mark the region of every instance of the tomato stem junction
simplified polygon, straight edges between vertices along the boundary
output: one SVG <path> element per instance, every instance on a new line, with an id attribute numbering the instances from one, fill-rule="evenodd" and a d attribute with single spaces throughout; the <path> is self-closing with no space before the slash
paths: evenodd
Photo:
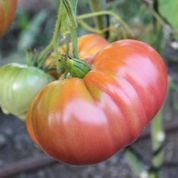
<path id="1" fill-rule="evenodd" d="M 76 58 L 68 58 L 65 60 L 61 60 L 61 63 L 65 71 L 64 73 L 65 73 L 67 77 L 69 73 L 71 77 L 84 78 L 87 73 L 92 69 L 91 65 L 86 62 L 86 61 Z"/>

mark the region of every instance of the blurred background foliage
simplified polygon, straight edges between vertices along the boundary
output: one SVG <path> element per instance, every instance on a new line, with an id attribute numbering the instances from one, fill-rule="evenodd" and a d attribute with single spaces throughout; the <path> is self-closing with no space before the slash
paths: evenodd
<path id="1" fill-rule="evenodd" d="M 177 52 L 178 46 L 177 42 L 178 38 L 178 1 L 176 0 L 166 1 L 168 0 L 133 0 L 135 1 L 127 0 L 107 0 L 107 6 L 105 10 L 109 10 L 114 12 L 121 17 L 129 25 L 130 29 L 134 34 L 134 38 L 139 39 L 146 42 L 150 44 L 158 50 L 159 50 L 162 55 L 165 55 L 165 47 L 168 46 Z M 53 29 L 56 18 L 57 4 L 60 2 L 57 0 L 44 0 L 39 2 L 35 0 L 19 0 L 19 5 L 16 16 L 15 21 L 9 32 L 0 40 L 0 56 L 3 60 L 3 63 L 7 63 L 9 61 L 16 61 L 24 63 L 25 61 L 25 54 L 26 50 L 39 50 L 46 46 L 49 42 L 53 32 Z M 110 25 L 113 25 L 115 27 L 110 29 L 109 41 L 114 41 L 118 39 L 131 38 L 129 34 L 121 28 L 119 23 L 115 21 L 113 17 L 110 17 Z M 89 0 L 81 1 L 79 0 L 78 14 L 83 14 L 91 12 L 89 4 Z M 79 35 L 89 32 L 79 26 Z M 94 27 L 94 23 L 93 19 L 87 19 L 87 23 L 93 27 Z M 172 52 L 168 51 L 172 56 L 173 60 L 177 60 Z"/>

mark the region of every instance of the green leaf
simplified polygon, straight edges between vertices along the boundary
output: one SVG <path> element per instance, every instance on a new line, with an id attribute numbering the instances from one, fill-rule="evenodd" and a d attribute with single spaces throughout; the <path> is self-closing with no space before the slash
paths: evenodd
<path id="1" fill-rule="evenodd" d="M 174 28 L 178 29 L 178 0 L 159 0 L 159 10 L 161 14 L 172 26 Z"/>

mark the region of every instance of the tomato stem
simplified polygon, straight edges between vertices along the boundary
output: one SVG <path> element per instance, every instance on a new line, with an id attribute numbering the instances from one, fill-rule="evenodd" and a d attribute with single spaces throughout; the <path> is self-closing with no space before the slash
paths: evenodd
<path id="1" fill-rule="evenodd" d="M 152 163 L 151 167 L 152 169 L 149 174 L 149 178 L 158 178 L 159 176 L 159 170 L 161 167 L 163 163 L 164 159 L 164 151 L 165 135 L 163 127 L 163 113 L 162 108 L 159 113 L 157 115 L 153 120 L 151 125 L 151 129 L 152 145 L 153 154 Z"/>
<path id="2" fill-rule="evenodd" d="M 60 32 L 62 17 L 62 2 L 60 2 L 58 9 L 58 13 L 56 22 L 53 35 L 51 40 L 47 47 L 41 52 L 38 59 L 39 59 L 38 66 L 40 68 L 42 67 L 47 59 L 47 56 L 49 53 L 53 48 L 56 49 L 57 45 Z"/>
<path id="3" fill-rule="evenodd" d="M 124 20 L 119 16 L 113 12 L 111 11 L 109 11 L 105 10 L 107 11 L 102 11 L 90 13 L 78 16 L 77 19 L 78 20 L 83 20 L 89 18 L 95 17 L 98 16 L 109 15 L 115 17 L 116 20 L 121 24 L 122 28 L 124 28 L 132 37 L 136 36 L 134 34 L 130 28 Z"/>
<path id="4" fill-rule="evenodd" d="M 73 47 L 73 55 L 74 57 L 79 58 L 78 51 L 78 43 L 77 32 L 77 28 L 73 27 L 75 28 L 71 27 L 71 36 Z"/>
<path id="5" fill-rule="evenodd" d="M 80 78 L 84 78 L 85 76 L 91 69 L 92 68 L 90 64 L 89 64 L 85 61 L 80 59 L 74 58 L 69 58 L 66 60 L 61 61 L 62 65 L 65 69 L 65 74 L 70 74 L 70 76 Z"/>
<path id="6" fill-rule="evenodd" d="M 132 169 L 139 178 L 148 177 L 148 172 L 146 168 L 146 166 L 143 161 L 143 160 L 140 159 L 140 158 L 135 152 L 130 145 L 129 147 L 127 147 L 124 151 L 124 153 L 127 158 Z"/>
<path id="7" fill-rule="evenodd" d="M 106 9 L 106 0 L 98 0 L 100 1 L 96 0 L 90 0 L 89 3 L 90 1 L 90 5 L 93 12 L 100 12 L 98 11 L 102 10 Z M 104 16 L 104 18 L 101 16 L 95 16 L 96 26 L 98 30 L 103 30 L 101 29 L 105 28 L 106 24 L 106 20 Z"/>
<path id="8" fill-rule="evenodd" d="M 78 53 L 78 43 L 77 28 L 78 24 L 77 23 L 77 17 L 76 19 L 77 11 L 77 6 L 78 0 L 63 0 L 63 3 L 66 9 L 67 14 L 69 18 L 69 28 L 72 42 L 73 46 L 73 57 L 78 58 L 79 58 Z"/>
<path id="9" fill-rule="evenodd" d="M 85 29 L 93 33 L 102 34 L 103 32 L 103 31 L 92 27 L 88 25 L 85 21 L 81 20 L 78 20 L 79 25 L 80 25 Z"/>

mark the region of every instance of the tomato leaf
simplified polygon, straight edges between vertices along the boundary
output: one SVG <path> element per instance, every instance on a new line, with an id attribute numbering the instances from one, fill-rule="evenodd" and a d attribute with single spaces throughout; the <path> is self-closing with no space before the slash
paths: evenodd
<path id="1" fill-rule="evenodd" d="M 161 14 L 172 26 L 174 28 L 178 29 L 178 1 L 176 0 L 159 0 L 159 10 Z"/>

